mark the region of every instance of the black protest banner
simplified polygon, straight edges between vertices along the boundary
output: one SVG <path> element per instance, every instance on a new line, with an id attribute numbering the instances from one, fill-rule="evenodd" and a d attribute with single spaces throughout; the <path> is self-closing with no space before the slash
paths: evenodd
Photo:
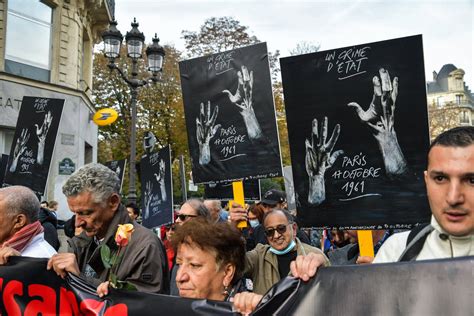
<path id="1" fill-rule="evenodd" d="M 109 295 L 103 298 L 98 297 L 95 288 L 76 276 L 70 275 L 64 280 L 57 276 L 55 272 L 46 270 L 47 260 L 22 257 L 14 257 L 9 259 L 9 265 L 0 266 L 0 315 L 57 315 L 66 316 L 70 315 L 133 316 L 153 315 L 158 312 L 164 315 L 234 315 L 230 303 L 201 300 L 194 300 L 165 295 L 158 295 L 132 291 L 128 292 L 111 289 Z"/>
<path id="2" fill-rule="evenodd" d="M 319 269 L 317 275 L 306 283 L 296 279 L 288 277 L 270 289 L 252 315 L 259 316 L 276 315 L 336 315 L 472 315 L 472 269 L 474 262 L 474 256 L 465 258 L 409 262 L 403 263 L 339 266 Z"/>
<path id="3" fill-rule="evenodd" d="M 9 156 L 8 155 L 2 154 L 0 160 L 0 187 L 2 187 L 3 182 L 6 171 L 8 160 Z"/>
<path id="4" fill-rule="evenodd" d="M 343 229 L 364 229 L 407 228 L 414 224 L 428 221 L 430 214 L 423 181 L 429 139 L 422 42 L 421 35 L 348 47 L 281 59 L 281 63 L 294 183 L 297 195 L 298 217 L 303 226 L 324 227 L 337 227 Z"/>
<path id="5" fill-rule="evenodd" d="M 281 176 L 281 160 L 274 104 L 266 43 L 259 44 L 185 61 L 179 62 L 189 148 L 191 157 L 194 183 L 219 183 Z"/>
<path id="6" fill-rule="evenodd" d="M 219 184 L 211 183 L 205 185 L 204 196 L 207 199 L 217 199 L 225 201 L 232 200 L 234 199 L 232 183 L 221 183 Z M 260 183 L 259 180 L 249 180 L 243 182 L 244 194 L 245 200 L 252 201 L 257 201 L 261 199 Z"/>
<path id="7" fill-rule="evenodd" d="M 5 177 L 3 185 L 20 185 L 27 186 L 38 194 L 43 195 L 46 184 L 51 161 L 64 103 L 64 99 L 56 99 L 36 97 L 24 97 L 21 106 L 11 149 Z"/>
<path id="8" fill-rule="evenodd" d="M 317 312 L 326 315 L 470 315 L 472 311 L 472 267 L 474 263 L 474 257 L 385 264 L 339 266 L 319 269 L 317 275 L 307 282 L 288 277 L 278 283 L 268 291 L 252 315 L 313 315 Z M 108 315 L 112 316 L 139 315 L 155 315 L 157 310 L 164 315 L 240 315 L 232 312 L 231 303 L 188 299 L 171 296 L 110 289 L 107 296 L 100 298 L 95 294 L 96 289 L 79 278 L 71 275 L 64 280 L 57 276 L 55 272 L 46 270 L 46 260 L 21 257 L 11 257 L 7 265 L 0 267 L 0 315 Z"/>
<path id="9" fill-rule="evenodd" d="M 171 153 L 170 146 L 166 146 L 157 152 L 151 153 L 146 156 L 142 157 L 140 164 L 141 184 L 142 225 L 148 228 L 153 228 L 173 221 L 173 195 L 172 184 L 171 161 Z"/>
<path id="10" fill-rule="evenodd" d="M 121 159 L 123 160 L 117 160 L 109 161 L 103 164 L 106 166 L 117 174 L 120 180 L 121 185 L 121 189 L 122 189 L 123 181 L 125 173 L 126 164 L 127 160 L 125 159 Z"/>

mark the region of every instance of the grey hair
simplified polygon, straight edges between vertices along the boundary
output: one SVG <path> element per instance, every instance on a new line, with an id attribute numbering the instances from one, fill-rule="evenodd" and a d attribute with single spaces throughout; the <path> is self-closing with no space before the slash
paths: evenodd
<path id="1" fill-rule="evenodd" d="M 0 189 L 0 201 L 3 201 L 5 210 L 8 216 L 14 216 L 20 214 L 24 214 L 30 224 L 31 223 L 37 221 L 38 219 L 40 207 L 40 203 L 37 197 L 34 192 L 30 189 L 24 186 L 17 185 L 15 186 L 6 187 Z"/>
<path id="2" fill-rule="evenodd" d="M 211 220 L 211 216 L 209 211 L 205 205 L 204 204 L 203 200 L 196 198 L 190 198 L 192 199 L 188 199 L 185 203 L 182 204 L 187 204 L 191 206 L 196 212 L 198 216 L 202 217 L 207 220 Z"/>
<path id="3" fill-rule="evenodd" d="M 207 203 L 212 208 L 220 211 L 222 207 L 220 206 L 222 205 L 220 200 L 216 199 L 207 199 L 209 200 L 204 200 L 205 205 Z M 210 208 L 208 207 L 207 207 L 208 209 Z"/>
<path id="4" fill-rule="evenodd" d="M 67 197 L 75 196 L 83 192 L 91 192 L 96 203 L 104 203 L 111 195 L 115 193 L 119 195 L 120 189 L 120 181 L 116 173 L 104 165 L 96 163 L 91 163 L 86 165 L 85 165 L 72 174 L 63 186 L 62 188 L 63 194 Z"/>

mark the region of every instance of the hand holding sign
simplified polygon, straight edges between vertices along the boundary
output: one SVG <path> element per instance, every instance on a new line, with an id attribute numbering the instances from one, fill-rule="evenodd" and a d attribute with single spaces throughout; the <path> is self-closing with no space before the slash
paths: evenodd
<path id="1" fill-rule="evenodd" d="M 18 138 L 16 142 L 13 156 L 12 163 L 9 170 L 12 173 L 16 171 L 18 161 L 20 156 L 23 154 L 27 147 L 26 148 L 26 143 L 28 142 L 30 135 L 27 129 L 23 128 L 20 137 Z"/>
<path id="2" fill-rule="evenodd" d="M 368 109 L 365 112 L 357 102 L 350 102 L 348 106 L 355 108 L 356 112 L 361 120 L 373 129 L 375 139 L 377 140 L 382 154 L 387 175 L 401 175 L 407 171 L 407 164 L 399 145 L 394 125 L 394 120 L 396 101 L 398 94 L 398 77 L 395 77 L 391 83 L 389 72 L 383 68 L 379 69 L 380 78 L 376 76 L 373 77 L 373 97 Z"/>
<path id="3" fill-rule="evenodd" d="M 48 111 L 46 115 L 45 116 L 43 123 L 40 128 L 37 124 L 35 124 L 36 128 L 36 134 L 38 138 L 38 145 L 37 162 L 39 165 L 43 164 L 45 143 L 48 131 L 52 122 L 52 116 L 51 111 Z"/>
<path id="4" fill-rule="evenodd" d="M 256 117 L 253 107 L 253 70 L 249 74 L 248 70 L 246 66 L 242 66 L 242 71 L 238 71 L 238 84 L 236 92 L 233 94 L 228 90 L 223 90 L 222 92 L 227 94 L 231 102 L 240 108 L 242 117 L 246 126 L 248 135 L 250 139 L 257 139 L 262 136 L 262 132 L 259 124 Z"/>
<path id="5" fill-rule="evenodd" d="M 309 185 L 308 202 L 317 205 L 321 204 L 325 199 L 325 186 L 324 175 L 327 169 L 331 167 L 339 156 L 343 154 L 343 150 L 339 150 L 333 153 L 332 152 L 340 134 L 340 124 L 336 125 L 329 140 L 327 141 L 328 120 L 326 116 L 320 130 L 318 130 L 318 123 L 317 119 L 313 119 L 312 126 L 311 143 L 307 138 L 305 142 L 306 152 L 305 164 L 307 173 L 309 177 Z"/>
<path id="6" fill-rule="evenodd" d="M 220 124 L 215 125 L 218 113 L 218 106 L 215 106 L 211 117 L 211 105 L 209 100 L 206 107 L 202 102 L 200 105 L 200 113 L 199 118 L 196 118 L 196 135 L 199 146 L 199 163 L 202 165 L 208 164 L 211 160 L 210 149 L 209 143 L 211 139 L 215 135 L 217 131 L 221 126 Z"/>

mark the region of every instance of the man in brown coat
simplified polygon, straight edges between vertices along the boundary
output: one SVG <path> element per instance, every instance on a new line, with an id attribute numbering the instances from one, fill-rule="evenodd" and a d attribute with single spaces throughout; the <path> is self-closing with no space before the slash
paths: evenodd
<path id="1" fill-rule="evenodd" d="M 116 274 L 119 280 L 128 282 L 134 285 L 138 291 L 153 293 L 169 293 L 169 280 L 167 262 L 163 246 L 157 236 L 147 229 L 131 220 L 125 208 L 120 202 L 120 182 L 116 174 L 105 166 L 98 164 L 88 164 L 80 169 L 70 177 L 63 187 L 63 192 L 66 196 L 69 207 L 75 215 L 75 226 L 82 228 L 83 232 L 78 236 L 73 237 L 69 243 L 69 253 L 63 253 L 55 255 L 48 261 L 48 269 L 52 269 L 63 278 L 68 272 L 85 277 L 92 285 L 97 286 L 108 279 L 110 269 L 105 268 L 102 262 L 100 254 L 100 245 L 107 244 L 113 252 L 117 247 L 114 239 L 118 224 L 134 224 L 134 231 L 128 244 L 125 248 L 123 257 Z"/>

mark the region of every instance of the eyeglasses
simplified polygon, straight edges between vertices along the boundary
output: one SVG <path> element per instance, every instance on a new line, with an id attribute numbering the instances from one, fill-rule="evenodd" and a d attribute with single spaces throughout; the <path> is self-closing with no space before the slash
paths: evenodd
<path id="1" fill-rule="evenodd" d="M 192 217 L 197 217 L 197 215 L 183 214 L 179 214 L 177 215 L 177 219 L 178 219 L 183 222 L 186 221 L 187 218 L 189 217 L 194 218 Z"/>
<path id="2" fill-rule="evenodd" d="M 278 224 L 275 228 L 271 228 L 265 229 L 265 235 L 268 237 L 273 237 L 276 230 L 280 235 L 281 235 L 285 233 L 287 231 L 287 227 L 291 224 L 285 224 L 287 225 L 281 224 L 279 226 Z"/>

